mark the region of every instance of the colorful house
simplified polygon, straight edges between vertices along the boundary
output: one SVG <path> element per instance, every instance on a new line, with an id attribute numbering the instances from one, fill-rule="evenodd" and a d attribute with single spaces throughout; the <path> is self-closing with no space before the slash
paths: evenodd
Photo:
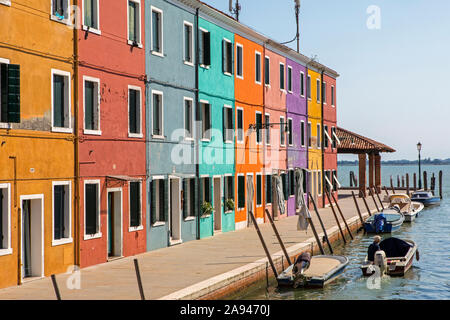
<path id="1" fill-rule="evenodd" d="M 69 1 L 63 1 L 63 7 L 55 8 L 49 0 L 36 0 L 25 5 L 16 1 L 0 1 L 0 31 L 2 44 L 0 48 L 0 268 L 0 287 L 16 285 L 32 279 L 66 271 L 74 263 L 75 225 L 74 192 L 75 188 L 74 171 L 74 104 L 72 93 L 74 88 L 73 77 L 73 29 L 67 26 L 68 9 Z"/>
<path id="2" fill-rule="evenodd" d="M 117 257 L 134 255 L 146 251 L 146 168 L 145 79 L 145 55 L 144 0 L 110 1 L 84 0 L 79 2 L 82 14 L 81 28 L 78 33 L 78 58 L 79 62 L 78 79 L 79 162 L 78 167 L 80 177 L 79 190 L 80 197 L 79 234 L 79 265 L 83 267 L 104 262 Z"/>
<path id="3" fill-rule="evenodd" d="M 211 204 L 214 211 L 210 212 L 201 210 L 200 214 L 199 229 L 200 238 L 213 236 L 215 232 L 223 232 L 235 230 L 235 213 L 234 206 L 227 205 L 232 199 L 234 203 L 235 146 L 233 137 L 234 127 L 235 95 L 233 61 L 235 42 L 234 34 L 222 27 L 211 17 L 207 20 L 199 17 L 199 52 L 198 79 L 199 101 L 198 111 L 201 126 L 200 130 L 198 158 L 199 167 L 198 171 L 199 185 L 200 205 L 207 203 Z"/>
<path id="4" fill-rule="evenodd" d="M 148 174 L 147 239 L 147 250 L 152 250 L 193 240 L 198 237 L 198 218 L 199 213 L 198 184 L 196 161 L 198 116 L 195 90 L 196 86 L 196 58 L 195 49 L 197 25 L 193 9 L 179 4 L 175 5 L 163 0 L 146 1 L 145 17 L 146 25 L 146 62 L 147 86 L 146 90 L 147 120 L 147 170 Z"/>

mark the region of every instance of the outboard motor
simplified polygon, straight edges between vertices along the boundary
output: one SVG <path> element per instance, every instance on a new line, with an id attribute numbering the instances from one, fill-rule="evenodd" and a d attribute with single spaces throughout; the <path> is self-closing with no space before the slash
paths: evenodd
<path id="1" fill-rule="evenodd" d="M 380 274 L 382 275 L 386 273 L 387 267 L 387 261 L 385 252 L 382 250 L 380 250 L 376 252 L 374 258 L 374 265 L 378 266 L 380 269 Z"/>
<path id="2" fill-rule="evenodd" d="M 374 228 L 376 232 L 377 233 L 378 233 L 382 232 L 385 224 L 386 219 L 384 214 L 383 213 L 379 213 L 374 216 Z"/>

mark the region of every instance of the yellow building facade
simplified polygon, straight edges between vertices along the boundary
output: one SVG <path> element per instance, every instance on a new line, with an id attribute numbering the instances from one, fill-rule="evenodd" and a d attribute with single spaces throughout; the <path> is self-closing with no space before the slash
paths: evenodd
<path id="1" fill-rule="evenodd" d="M 75 226 L 74 217 L 75 210 L 74 147 L 74 106 L 73 29 L 67 25 L 70 1 L 52 1 L 48 0 L 16 1 L 0 1 L 0 84 L 1 90 L 0 111 L 0 221 L 0 288 L 20 284 L 29 279 L 64 272 L 74 263 Z M 58 9 L 52 6 L 58 2 Z"/>
<path id="2" fill-rule="evenodd" d="M 309 184 L 310 192 L 318 206 L 321 206 L 322 192 L 323 187 L 322 184 L 322 154 L 321 145 L 322 141 L 321 133 L 322 135 L 321 122 L 322 118 L 321 99 L 321 73 L 308 69 L 307 91 L 308 97 L 308 135 L 309 139 L 308 144 L 308 169 L 310 170 L 309 179 Z"/>

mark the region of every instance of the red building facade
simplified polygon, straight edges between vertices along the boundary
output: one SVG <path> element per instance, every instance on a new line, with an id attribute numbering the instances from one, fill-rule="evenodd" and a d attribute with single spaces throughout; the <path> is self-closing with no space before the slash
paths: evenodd
<path id="1" fill-rule="evenodd" d="M 79 265 L 83 267 L 105 262 L 115 257 L 135 255 L 146 251 L 146 192 L 145 97 L 144 0 L 115 1 L 83 0 L 79 3 L 81 10 L 81 28 L 78 32 L 78 93 L 79 145 L 79 231 Z"/>

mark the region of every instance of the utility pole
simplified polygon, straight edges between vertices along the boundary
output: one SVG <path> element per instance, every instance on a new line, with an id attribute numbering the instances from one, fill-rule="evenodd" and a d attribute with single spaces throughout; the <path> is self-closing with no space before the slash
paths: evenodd
<path id="1" fill-rule="evenodd" d="M 294 0 L 295 2 L 295 9 L 296 19 L 297 31 L 296 35 L 297 43 L 297 50 L 298 54 L 300 52 L 299 39 L 299 14 L 301 5 L 300 0 Z"/>

